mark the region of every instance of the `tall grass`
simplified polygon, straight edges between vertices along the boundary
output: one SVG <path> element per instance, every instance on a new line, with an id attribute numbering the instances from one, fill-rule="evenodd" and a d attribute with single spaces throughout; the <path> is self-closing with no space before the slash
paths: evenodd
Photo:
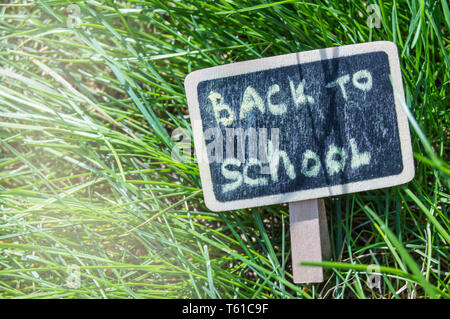
<path id="1" fill-rule="evenodd" d="M 80 8 L 80 20 L 76 19 L 76 8 L 63 0 L 39 1 L 0 4 L 0 298 L 356 298 L 445 298 L 449 297 L 449 144 L 449 46 L 450 12 L 446 1 L 282 1 L 271 3 L 264 1 L 131 1 L 93 0 L 73 2 Z M 233 62 L 312 49 L 377 40 L 395 41 L 399 49 L 406 99 L 403 106 L 409 115 L 417 177 L 407 185 L 325 199 L 333 253 L 332 260 L 323 262 L 327 276 L 325 283 L 310 285 L 294 285 L 291 274 L 288 206 L 281 205 L 219 213 L 210 212 L 204 205 L 196 161 L 177 161 L 172 155 L 175 143 L 171 136 L 176 129 L 191 130 L 183 85 L 184 77 L 193 70 Z M 369 4 L 378 4 L 381 12 L 380 28 L 368 28 Z M 368 285 L 369 265 L 377 265 L 382 276 L 379 288 Z M 79 270 L 80 282 L 71 282 Z"/>

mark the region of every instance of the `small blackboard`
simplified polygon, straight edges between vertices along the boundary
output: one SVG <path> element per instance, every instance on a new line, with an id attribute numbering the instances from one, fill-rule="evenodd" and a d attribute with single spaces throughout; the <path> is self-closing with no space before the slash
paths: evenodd
<path id="1" fill-rule="evenodd" d="M 185 81 L 186 92 L 206 205 L 212 210 L 219 211 L 303 200 L 387 187 L 408 182 L 414 175 L 414 169 L 408 122 L 394 91 L 393 84 L 400 96 L 404 96 L 397 48 L 394 43 L 381 41 L 302 52 L 225 65 L 196 71 L 189 74 Z"/>

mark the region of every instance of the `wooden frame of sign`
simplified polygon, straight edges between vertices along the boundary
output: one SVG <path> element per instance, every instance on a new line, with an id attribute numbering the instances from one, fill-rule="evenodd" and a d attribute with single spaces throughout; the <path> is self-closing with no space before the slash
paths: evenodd
<path id="1" fill-rule="evenodd" d="M 404 94 L 397 48 L 393 42 L 379 41 L 289 54 L 213 67 L 192 72 L 185 78 L 185 87 L 206 206 L 215 212 L 284 203 L 291 203 L 291 231 L 303 233 L 299 250 L 312 252 L 319 249 L 319 254 L 307 254 L 299 259 L 306 261 L 308 256 L 320 256 L 319 223 L 319 205 L 317 200 L 307 203 L 308 200 L 393 186 L 408 182 L 414 177 L 414 165 L 407 117 L 394 93 L 392 84 L 403 99 Z M 215 125 L 223 132 L 228 128 L 251 127 L 265 122 L 289 130 L 282 135 L 281 152 L 269 145 L 269 170 L 265 173 L 268 177 L 257 177 L 258 171 L 262 172 L 263 166 L 261 161 L 231 160 L 218 166 L 212 162 L 205 131 Z M 293 277 L 295 282 L 316 282 L 322 279 L 321 274 L 301 276 L 312 268 L 297 268 L 303 271 Z M 286 169 L 280 179 L 273 166 L 276 159 L 276 170 L 282 161 Z M 294 229 L 292 223 L 301 223 L 307 220 L 313 220 L 312 224 L 304 222 L 302 227 Z M 293 141 L 288 141 L 291 137 L 302 144 L 302 154 L 298 153 L 299 146 Z M 345 138 L 346 147 L 335 144 Z M 310 217 L 303 209 L 314 211 Z M 247 151 L 244 137 L 244 156 Z M 360 171 L 353 169 L 365 165 Z M 224 188 L 224 180 L 230 183 Z M 228 168 L 234 165 L 234 171 Z"/>

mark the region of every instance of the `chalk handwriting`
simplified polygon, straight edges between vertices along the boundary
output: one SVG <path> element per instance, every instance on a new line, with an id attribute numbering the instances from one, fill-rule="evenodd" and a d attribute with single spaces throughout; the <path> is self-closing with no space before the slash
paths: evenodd
<path id="1" fill-rule="evenodd" d="M 242 174 L 240 169 L 242 162 L 236 158 L 227 158 L 222 164 L 221 168 L 222 174 L 226 179 L 234 180 L 232 182 L 222 185 L 222 191 L 225 193 L 236 189 L 244 183 L 251 186 L 264 186 L 268 184 L 268 177 L 259 177 L 254 172 L 253 176 L 249 176 L 249 170 L 251 166 L 258 166 L 261 171 L 265 163 L 255 158 L 251 158 L 243 167 Z M 280 162 L 282 162 L 287 176 L 291 179 L 295 179 L 297 175 L 289 157 L 285 151 L 274 148 L 270 139 L 268 142 L 268 155 L 270 171 L 270 177 L 272 181 L 276 182 L 278 181 Z M 330 144 L 325 156 L 326 172 L 329 176 L 342 172 L 346 166 L 348 155 L 345 149 L 334 144 Z M 318 176 L 322 168 L 321 162 L 318 154 L 308 148 L 302 155 L 303 159 L 300 172 L 306 177 L 313 178 Z M 369 165 L 371 156 L 369 152 L 360 152 L 355 139 L 350 138 L 351 152 L 350 165 L 352 169 L 356 169 L 364 165 Z M 234 166 L 233 170 L 228 166 Z M 259 175 L 263 175 L 260 170 Z"/>
<path id="2" fill-rule="evenodd" d="M 236 190 L 243 184 L 255 187 L 268 186 L 269 181 L 278 182 L 280 169 L 284 169 L 285 175 L 292 180 L 296 179 L 298 172 L 307 178 L 317 178 L 323 174 L 330 176 L 344 172 L 347 167 L 354 170 L 371 163 L 370 151 L 361 151 L 355 138 L 349 138 L 350 153 L 342 146 L 332 143 L 328 145 L 322 159 L 317 152 L 311 149 L 305 149 L 301 154 L 301 164 L 297 171 L 287 152 L 278 146 L 278 131 L 267 140 L 267 129 L 243 128 L 230 127 L 238 120 L 245 120 L 253 111 L 263 114 L 267 111 L 276 116 L 280 116 L 288 112 L 288 101 L 284 100 L 277 103 L 277 95 L 288 92 L 292 100 L 290 104 L 298 108 L 303 105 L 316 103 L 315 92 L 308 91 L 308 83 L 303 79 L 296 81 L 289 79 L 289 88 L 283 88 L 278 84 L 273 84 L 264 92 L 258 92 L 253 86 L 246 86 L 242 94 L 241 104 L 237 114 L 226 101 L 226 97 L 215 91 L 210 91 L 208 98 L 212 105 L 215 119 L 218 125 L 225 126 L 226 144 L 226 155 L 223 161 L 223 133 L 219 127 L 208 129 L 204 136 L 207 141 L 212 139 L 207 146 L 207 151 L 210 162 L 221 163 L 221 174 L 228 182 L 222 185 L 222 192 L 225 193 Z M 363 69 L 351 74 L 343 74 L 328 83 L 324 83 L 325 88 L 339 92 L 344 100 L 348 100 L 350 90 L 357 90 L 366 92 L 372 89 L 372 74 L 368 71 Z"/>
<path id="3" fill-rule="evenodd" d="M 283 89 L 277 84 L 273 84 L 267 89 L 265 101 L 256 89 L 251 86 L 246 87 L 243 94 L 239 114 L 239 119 L 244 119 L 248 117 L 251 112 L 258 111 L 262 114 L 266 112 L 266 103 L 269 111 L 274 115 L 284 115 L 287 111 L 287 103 L 273 104 L 272 97 Z M 325 87 L 331 89 L 337 87 L 339 88 L 343 98 L 347 100 L 348 96 L 346 87 L 351 80 L 354 87 L 364 92 L 369 91 L 372 87 L 372 77 L 369 71 L 363 69 L 353 74 L 351 78 L 349 74 L 342 75 L 335 80 L 325 85 Z M 229 105 L 225 103 L 224 97 L 219 93 L 215 91 L 211 91 L 208 97 L 212 105 L 216 121 L 224 126 L 231 126 L 237 118 L 235 114 Z M 304 78 L 297 85 L 289 78 L 289 89 L 293 103 L 297 107 L 304 104 L 312 104 L 316 102 L 313 96 L 305 93 L 307 84 Z"/>

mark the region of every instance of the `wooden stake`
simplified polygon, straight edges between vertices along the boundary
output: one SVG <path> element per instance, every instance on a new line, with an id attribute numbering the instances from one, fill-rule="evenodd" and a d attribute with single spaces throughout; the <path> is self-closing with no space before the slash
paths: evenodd
<path id="1" fill-rule="evenodd" d="M 325 259 L 329 259 L 331 255 L 331 249 L 326 218 L 325 208 L 323 200 L 314 199 L 310 200 L 294 202 L 289 203 L 291 244 L 293 271 L 294 283 L 317 283 L 323 281 L 323 269 L 319 267 L 298 266 L 303 261 L 307 261 L 322 262 L 322 253 Z"/>
<path id="2" fill-rule="evenodd" d="M 329 235 L 327 222 L 326 211 L 324 202 L 323 198 L 318 200 L 319 206 L 319 216 L 320 232 L 320 236 L 322 255 L 323 260 L 330 260 L 332 255 L 331 248 L 330 236 Z"/>

